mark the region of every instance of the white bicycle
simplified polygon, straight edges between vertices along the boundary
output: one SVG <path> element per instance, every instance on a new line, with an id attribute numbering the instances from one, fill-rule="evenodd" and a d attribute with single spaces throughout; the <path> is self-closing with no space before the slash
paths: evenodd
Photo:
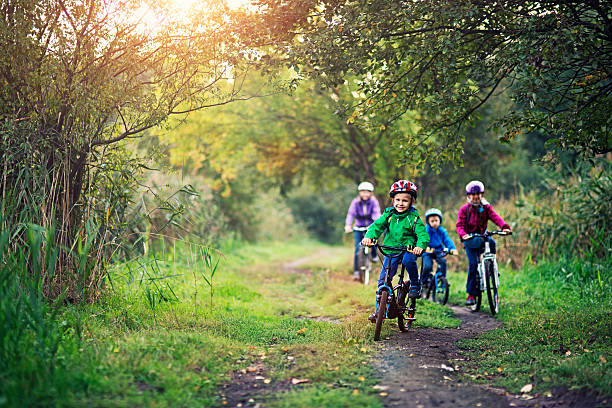
<path id="1" fill-rule="evenodd" d="M 470 234 L 466 240 L 477 238 L 482 239 L 480 260 L 478 266 L 477 285 L 479 292 L 475 297 L 476 303 L 471 306 L 471 310 L 476 312 L 480 310 L 482 299 L 482 293 L 486 291 L 492 316 L 499 312 L 499 296 L 498 292 L 499 284 L 499 275 L 498 266 L 496 260 L 496 254 L 492 253 L 490 249 L 489 237 L 493 235 L 498 235 L 503 236 L 512 235 L 512 232 L 496 231 L 487 231 L 483 234 L 476 233 Z"/>

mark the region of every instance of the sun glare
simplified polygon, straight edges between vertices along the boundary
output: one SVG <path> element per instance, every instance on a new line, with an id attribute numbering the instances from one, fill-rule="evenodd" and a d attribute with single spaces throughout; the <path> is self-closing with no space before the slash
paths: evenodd
<path id="1" fill-rule="evenodd" d="M 136 10 L 133 13 L 129 19 L 131 23 L 135 23 L 138 27 L 138 31 L 145 33 L 154 33 L 158 31 L 165 25 L 175 22 L 185 22 L 189 20 L 191 14 L 196 10 L 205 10 L 210 7 L 211 0 L 168 0 L 167 7 L 163 13 L 149 5 L 144 3 Z M 251 0 L 215 0 L 219 2 L 215 5 L 217 6 L 221 4 L 229 10 L 253 10 L 253 8 Z"/>

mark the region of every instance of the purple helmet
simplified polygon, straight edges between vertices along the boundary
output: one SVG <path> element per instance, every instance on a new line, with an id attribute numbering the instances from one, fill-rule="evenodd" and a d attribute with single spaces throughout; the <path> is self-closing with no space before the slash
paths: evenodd
<path id="1" fill-rule="evenodd" d="M 484 185 L 481 181 L 473 180 L 468 183 L 465 188 L 466 192 L 466 195 L 471 194 L 484 193 L 485 190 Z"/>

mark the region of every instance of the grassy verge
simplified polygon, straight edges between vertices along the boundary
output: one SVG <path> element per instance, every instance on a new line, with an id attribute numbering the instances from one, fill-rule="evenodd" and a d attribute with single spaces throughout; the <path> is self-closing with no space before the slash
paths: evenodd
<path id="1" fill-rule="evenodd" d="M 20 406 L 20 391 L 33 388 L 26 406 L 43 406 L 137 407 L 144 406 L 170 407 L 223 406 L 224 398 L 220 385 L 229 380 L 232 373 L 256 364 L 263 365 L 266 379 L 272 384 L 286 383 L 295 378 L 308 381 L 266 398 L 272 406 L 353 406 L 376 407 L 381 405 L 372 388 L 374 381 L 367 361 L 377 349 L 372 340 L 373 328 L 365 319 L 372 309 L 374 286 L 365 287 L 350 280 L 350 248 L 326 246 L 308 241 L 234 246 L 226 247 L 215 274 L 210 275 L 217 257 L 208 258 L 193 248 L 175 248 L 155 258 L 139 259 L 116 267 L 111 276 L 112 287 L 99 303 L 86 306 L 59 308 L 49 312 L 46 320 L 53 321 L 62 338 L 56 355 L 57 367 L 54 375 L 47 374 L 2 389 L 0 405 Z M 458 323 L 446 308 L 423 301 L 419 309 L 417 325 L 454 328 Z M 397 329 L 393 323 L 387 323 L 383 335 Z M 212 302 L 209 283 L 212 279 Z"/>
<path id="2" fill-rule="evenodd" d="M 612 318 L 611 259 L 595 262 L 590 260 L 569 258 L 548 262 L 542 262 L 536 266 L 525 266 L 521 271 L 504 270 L 501 277 L 500 302 L 500 312 L 498 316 L 505 324 L 502 328 L 488 332 L 476 339 L 465 341 L 461 344 L 470 358 L 466 365 L 469 375 L 477 381 L 489 382 L 517 393 L 527 384 L 533 385 L 532 393 L 545 393 L 557 386 L 593 389 L 605 395 L 612 395 Z M 454 289 L 451 300 L 456 303 L 464 302 L 465 273 L 449 274 Z M 485 313 L 489 309 L 485 303 Z"/>

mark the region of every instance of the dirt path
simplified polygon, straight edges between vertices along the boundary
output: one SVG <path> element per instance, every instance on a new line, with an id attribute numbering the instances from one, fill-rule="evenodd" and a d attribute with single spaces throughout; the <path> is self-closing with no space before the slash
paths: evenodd
<path id="1" fill-rule="evenodd" d="M 503 390 L 484 385 L 475 384 L 462 381 L 457 371 L 461 369 L 458 364 L 464 357 L 459 353 L 457 342 L 462 339 L 471 338 L 500 326 L 500 322 L 485 313 L 473 313 L 462 307 L 452 307 L 453 311 L 462 322 L 461 327 L 454 329 L 442 329 L 422 328 L 412 329 L 406 333 L 395 332 L 382 342 L 380 356 L 373 364 L 382 377 L 378 389 L 385 396 L 383 402 L 388 407 L 424 408 L 467 407 L 595 407 L 601 402 L 589 394 L 561 389 L 556 390 L 549 396 L 512 395 Z"/>

